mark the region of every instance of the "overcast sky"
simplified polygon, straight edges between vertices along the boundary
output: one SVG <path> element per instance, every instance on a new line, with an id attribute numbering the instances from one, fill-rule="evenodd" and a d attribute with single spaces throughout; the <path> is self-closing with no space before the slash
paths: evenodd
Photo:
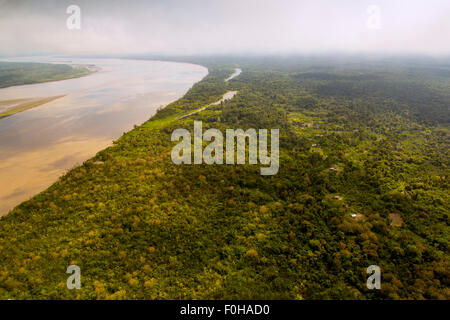
<path id="1" fill-rule="evenodd" d="M 0 55 L 47 53 L 86 54 L 132 54 L 149 53 L 168 54 L 231 53 L 318 53 L 345 52 L 406 53 L 440 55 L 450 55 L 450 0 L 308 0 L 140 0 L 91 0 L 87 1 L 71 0 L 0 0 Z M 81 30 L 69 30 L 65 24 L 70 15 L 66 13 L 67 7 L 74 4 L 81 8 Z"/>

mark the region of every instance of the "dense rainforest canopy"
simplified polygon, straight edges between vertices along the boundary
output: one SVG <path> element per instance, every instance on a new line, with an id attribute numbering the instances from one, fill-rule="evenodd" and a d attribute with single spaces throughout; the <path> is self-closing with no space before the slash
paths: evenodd
<path id="1" fill-rule="evenodd" d="M 0 220 L 0 298 L 9 299 L 316 299 L 450 299 L 449 210 L 449 142 L 450 66 L 423 63 L 371 62 L 334 62 L 298 58 L 282 59 L 275 58 L 253 59 L 224 58 L 215 61 L 204 59 L 190 60 L 209 67 L 209 74 L 182 98 L 161 110 L 151 119 L 123 136 L 93 158 L 72 169 L 47 190 L 20 205 Z M 280 170 L 275 176 L 260 176 L 259 165 L 175 165 L 170 161 L 171 133 L 178 128 L 193 129 L 193 120 L 202 120 L 204 129 L 251 128 L 280 129 Z M 65 269 L 73 263 L 81 268 L 82 286 L 81 290 L 67 290 Z M 382 271 L 381 290 L 368 290 L 366 268 L 377 264 Z M 232 99 L 185 118 L 179 117 L 217 100 L 228 90 L 239 91 Z M 238 67 L 244 71 L 229 82 L 224 81 Z"/>

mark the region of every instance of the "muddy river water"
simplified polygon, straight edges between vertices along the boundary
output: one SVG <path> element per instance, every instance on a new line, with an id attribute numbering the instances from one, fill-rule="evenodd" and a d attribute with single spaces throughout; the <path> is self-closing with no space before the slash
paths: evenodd
<path id="1" fill-rule="evenodd" d="M 156 111 L 158 107 L 166 105 L 184 95 L 193 84 L 201 80 L 207 73 L 207 69 L 198 65 L 171 62 L 117 59 L 93 59 L 62 57 L 30 57 L 17 59 L 2 59 L 2 61 L 26 61 L 94 65 L 101 69 L 90 75 L 80 78 L 37 84 L 17 86 L 0 89 L 0 101 L 63 96 L 43 105 L 0 119 L 0 215 L 3 215 L 23 201 L 42 191 L 56 181 L 59 176 L 69 169 L 93 156 L 127 131 L 149 119 Z"/>

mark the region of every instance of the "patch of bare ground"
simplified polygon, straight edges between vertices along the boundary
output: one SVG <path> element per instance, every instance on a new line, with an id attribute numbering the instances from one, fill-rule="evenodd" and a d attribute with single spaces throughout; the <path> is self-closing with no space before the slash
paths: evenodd
<path id="1" fill-rule="evenodd" d="M 352 214 L 351 216 L 356 220 L 362 220 L 364 217 L 364 215 L 362 214 Z"/>
<path id="2" fill-rule="evenodd" d="M 402 226 L 404 222 L 403 219 L 399 213 L 391 213 L 390 212 L 389 217 L 391 221 L 391 226 L 396 227 L 398 227 Z"/>

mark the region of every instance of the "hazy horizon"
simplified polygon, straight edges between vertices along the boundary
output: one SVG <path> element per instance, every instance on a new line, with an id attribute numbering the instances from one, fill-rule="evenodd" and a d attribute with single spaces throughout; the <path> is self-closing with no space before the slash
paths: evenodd
<path id="1" fill-rule="evenodd" d="M 55 54 L 86 55 L 129 55 L 152 54 L 177 55 L 248 54 L 357 54 L 365 53 L 391 55 L 401 54 L 443 56 L 450 56 L 450 1 L 432 0 L 427 2 L 398 0 L 394 1 L 340 1 L 320 0 L 316 2 L 287 0 L 275 1 L 237 0 L 217 1 L 196 0 L 186 1 L 137 1 L 106 0 L 88 1 L 23 0 L 16 1 L 0 0 L 0 37 L 2 44 L 0 55 Z M 81 29 L 69 30 L 66 23 L 70 15 L 66 11 L 70 5 L 77 5 L 81 10 Z"/>

